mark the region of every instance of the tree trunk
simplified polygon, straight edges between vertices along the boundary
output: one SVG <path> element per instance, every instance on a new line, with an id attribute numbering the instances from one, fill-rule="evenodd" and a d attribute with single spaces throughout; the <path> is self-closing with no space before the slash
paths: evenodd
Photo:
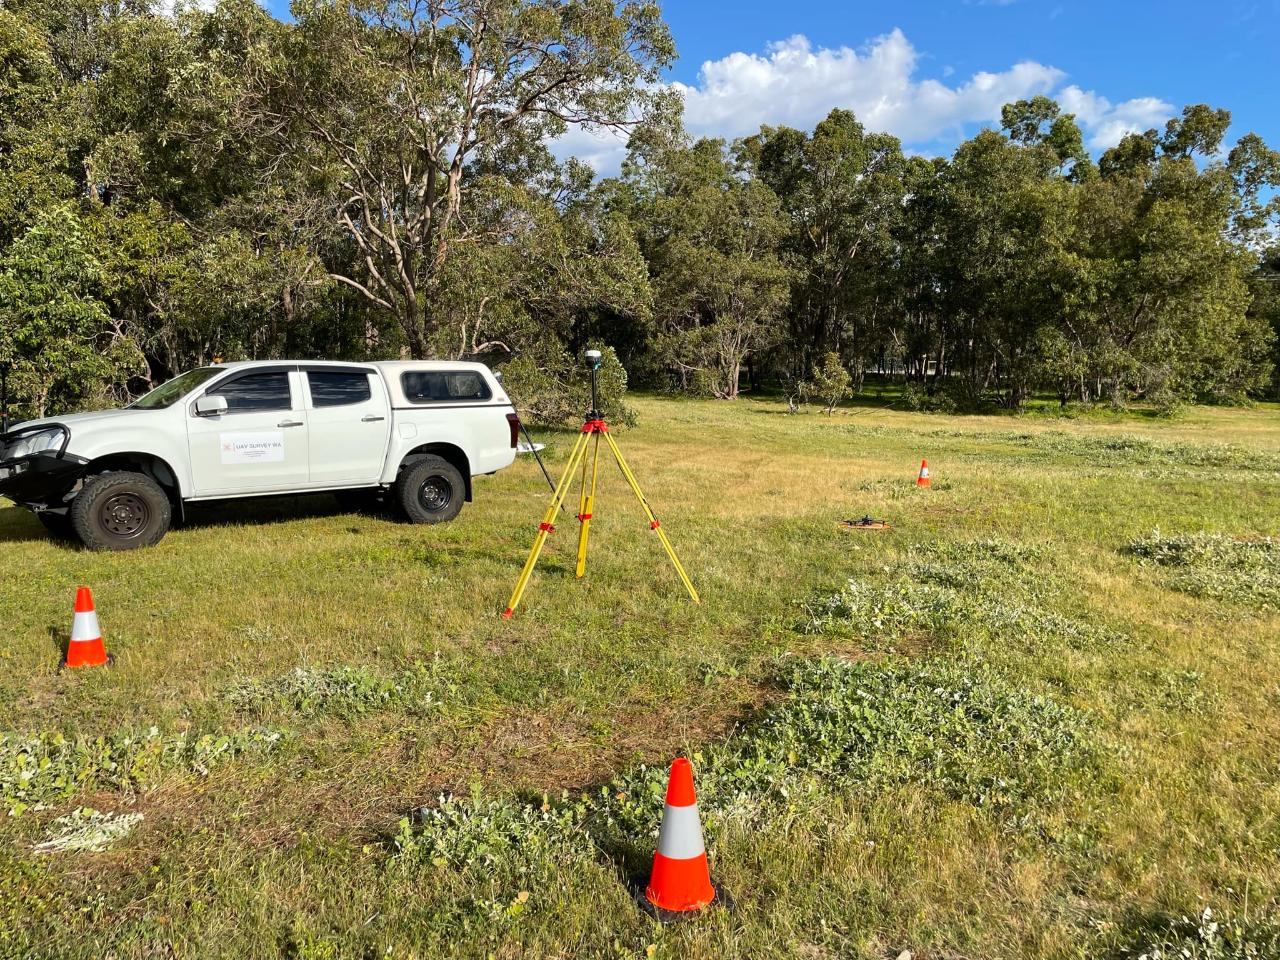
<path id="1" fill-rule="evenodd" d="M 428 359 L 428 351 L 424 328 L 424 317 L 415 303 L 405 303 L 399 312 L 399 320 L 405 335 L 405 344 L 411 359 L 418 360 Z"/>

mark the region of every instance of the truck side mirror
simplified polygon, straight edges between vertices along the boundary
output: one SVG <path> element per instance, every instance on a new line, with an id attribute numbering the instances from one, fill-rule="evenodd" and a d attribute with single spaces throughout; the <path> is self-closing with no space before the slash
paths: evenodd
<path id="1" fill-rule="evenodd" d="M 197 400 L 195 406 L 195 412 L 197 416 L 216 416 L 227 413 L 228 405 L 226 398 L 220 395 L 206 395 Z"/>

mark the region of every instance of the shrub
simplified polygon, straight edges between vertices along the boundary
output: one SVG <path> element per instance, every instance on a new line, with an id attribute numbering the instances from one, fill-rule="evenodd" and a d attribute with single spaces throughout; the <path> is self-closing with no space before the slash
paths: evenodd
<path id="1" fill-rule="evenodd" d="M 806 399 L 813 397 L 819 400 L 824 407 L 826 415 L 831 416 L 840 401 L 852 396 L 852 378 L 837 352 L 831 351 L 825 355 L 822 365 L 814 369 L 811 380 L 799 385 L 799 393 Z"/>
<path id="2" fill-rule="evenodd" d="M 521 417 L 547 424 L 580 424 L 590 405 L 590 376 L 580 356 L 566 352 L 559 345 L 549 342 L 545 346 L 519 355 L 503 364 L 501 370 Z M 631 426 L 637 422 L 634 410 L 626 404 L 627 374 L 614 349 L 601 346 L 602 364 L 598 374 L 598 392 L 602 414 L 612 423 Z"/>

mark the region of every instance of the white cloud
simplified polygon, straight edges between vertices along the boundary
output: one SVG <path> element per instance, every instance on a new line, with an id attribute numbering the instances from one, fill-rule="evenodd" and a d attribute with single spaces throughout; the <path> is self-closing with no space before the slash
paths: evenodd
<path id="1" fill-rule="evenodd" d="M 1060 87 L 1067 74 L 1054 67 L 1027 60 L 997 72 L 981 71 L 953 85 L 938 80 L 917 78 L 920 55 L 899 28 L 872 40 L 861 52 L 848 47 L 814 49 L 808 38 L 798 35 L 770 44 L 763 53 L 736 52 L 702 65 L 696 84 L 672 83 L 685 99 L 685 124 L 694 135 L 733 138 L 755 133 L 762 124 L 786 125 L 809 131 L 834 108 L 851 109 L 868 130 L 892 133 L 909 146 L 936 148 L 931 152 L 947 152 L 977 125 L 998 125 L 1002 105 L 1039 94 L 1055 95 L 1067 110 L 1077 114 L 1092 149 L 1112 147 L 1125 133 L 1157 125 L 1173 113 L 1171 105 L 1151 96 L 1114 104 L 1099 94 L 1074 85 Z M 604 174 L 615 173 L 626 147 L 620 138 L 610 133 L 595 135 L 576 130 L 556 144 L 556 154 L 580 156 Z"/>
<path id="2" fill-rule="evenodd" d="M 590 130 L 572 125 L 568 132 L 551 145 L 552 152 L 559 158 L 575 157 L 588 164 L 600 175 L 609 176 L 617 174 L 622 161 L 626 156 L 628 136 L 627 132 L 610 129 Z"/>
<path id="3" fill-rule="evenodd" d="M 834 107 L 850 108 L 868 129 L 890 132 L 909 143 L 961 136 L 965 124 L 997 121 L 1004 102 L 1051 91 L 1065 76 L 1060 70 L 1026 61 L 999 73 L 981 71 L 953 88 L 935 79 L 915 80 L 919 56 L 900 29 L 875 39 L 861 54 L 849 47 L 813 49 L 807 38 L 797 35 L 769 46 L 766 55 L 738 53 L 702 65 L 697 86 L 674 84 L 684 95 L 686 123 L 695 134 L 735 137 L 753 132 L 762 124 L 784 124 L 803 129 L 810 129 Z"/>
<path id="4" fill-rule="evenodd" d="M 1057 91 L 1056 98 L 1066 112 L 1073 113 L 1088 134 L 1088 146 L 1095 150 L 1104 150 L 1116 145 L 1124 135 L 1153 128 L 1161 128 L 1166 120 L 1175 114 L 1173 105 L 1154 97 L 1135 98 L 1114 105 L 1106 98 L 1092 91 L 1085 91 L 1074 84 Z"/>

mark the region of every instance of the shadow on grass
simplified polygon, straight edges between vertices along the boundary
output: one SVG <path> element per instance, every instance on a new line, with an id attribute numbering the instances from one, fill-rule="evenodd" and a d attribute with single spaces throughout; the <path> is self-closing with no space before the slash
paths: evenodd
<path id="1" fill-rule="evenodd" d="M 48 634 L 51 642 L 57 651 L 59 663 L 65 663 L 67 656 L 71 640 L 70 632 L 66 628 L 52 625 L 48 627 Z"/>
<path id="2" fill-rule="evenodd" d="M 230 500 L 221 502 L 187 504 L 184 509 L 185 516 L 181 522 L 174 518 L 173 529 L 197 529 L 230 525 L 264 525 L 303 519 L 348 515 L 371 516 L 396 524 L 402 523 L 388 511 L 359 511 L 340 505 L 331 493 Z M 0 543 L 46 541 L 70 550 L 81 551 L 83 546 L 75 539 L 58 537 L 50 533 L 34 515 L 23 509 L 0 510 Z"/>
<path id="3" fill-rule="evenodd" d="M 69 549 L 80 550 L 81 546 L 75 541 L 57 537 L 50 533 L 34 515 L 25 509 L 0 509 L 0 542 L 6 543 L 44 541 Z"/>
<path id="4" fill-rule="evenodd" d="M 181 525 L 182 529 L 198 529 L 232 524 L 253 526 L 279 523 L 294 520 L 346 515 L 369 515 L 383 517 L 382 513 L 365 513 L 342 506 L 332 494 L 325 493 L 222 501 L 186 505 L 184 519 Z M 389 522 L 393 522 L 389 513 L 384 516 Z"/>

